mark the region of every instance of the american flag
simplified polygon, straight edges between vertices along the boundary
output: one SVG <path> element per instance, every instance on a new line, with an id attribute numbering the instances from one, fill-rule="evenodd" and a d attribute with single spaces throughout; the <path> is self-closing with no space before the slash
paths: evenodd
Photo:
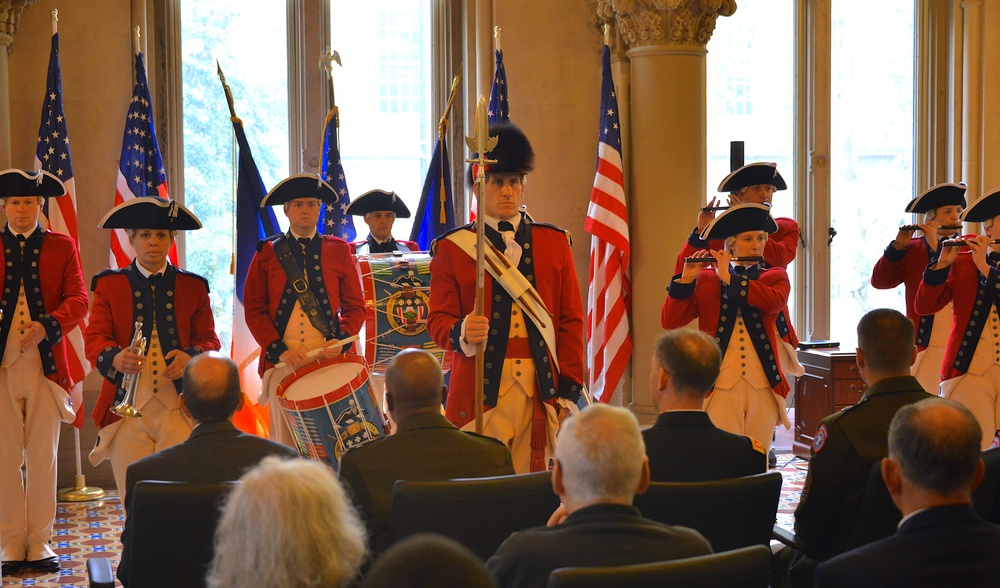
<path id="1" fill-rule="evenodd" d="M 487 112 L 488 121 L 490 125 L 509 121 L 509 104 L 507 90 L 507 81 L 502 50 L 496 49 L 495 54 L 495 71 Z M 471 199 L 469 217 L 470 221 L 475 221 L 477 212 L 477 201 L 474 195 Z"/>
<path id="2" fill-rule="evenodd" d="M 79 240 L 76 207 L 76 197 L 66 120 L 63 109 L 59 52 L 59 35 L 55 32 L 52 37 L 45 98 L 43 104 L 34 169 L 48 171 L 62 180 L 66 187 L 68 194 L 60 198 L 46 199 L 43 223 L 53 231 L 69 235 L 76 243 L 79 256 Z M 84 421 L 82 382 L 91 367 L 85 356 L 84 349 L 83 332 L 87 325 L 87 317 L 64 336 L 68 344 L 67 355 L 72 382 L 71 399 L 77 416 L 73 426 L 82 428 Z"/>
<path id="3" fill-rule="evenodd" d="M 590 362 L 589 388 L 597 401 L 608 402 L 621 384 L 624 372 L 630 360 L 632 344 L 629 332 L 630 299 L 630 280 L 628 274 L 630 255 L 628 220 L 624 190 L 621 154 L 621 137 L 617 104 L 610 64 L 610 49 L 605 45 L 602 58 L 602 78 L 600 132 L 596 175 L 584 228 L 592 235 L 591 246 L 587 325 L 588 355 Z"/>
<path id="4" fill-rule="evenodd" d="M 335 113 L 328 118 L 324 134 L 323 153 L 320 175 L 337 193 L 338 199 L 336 203 L 325 203 L 324 208 L 319 220 L 322 234 L 337 236 L 349 242 L 354 241 L 356 237 L 356 231 L 352 221 L 346 213 L 350 199 L 339 149 L 339 114 Z"/>
<path id="5" fill-rule="evenodd" d="M 135 55 L 135 70 L 136 77 L 130 105 L 126 119 L 116 187 L 115 206 L 138 196 L 156 196 L 169 199 L 166 178 L 166 174 L 156 136 L 151 102 L 142 52 Z M 123 229 L 116 229 L 112 231 L 111 242 L 110 267 L 117 268 L 128 266 L 135 254 Z M 176 246 L 172 246 L 169 255 L 171 263 L 177 264 Z"/>
<path id="6" fill-rule="evenodd" d="M 509 106 L 507 90 L 507 82 L 505 70 L 503 62 L 503 53 L 498 48 L 495 52 L 495 73 L 490 95 L 488 110 L 488 121 L 490 125 L 500 122 L 505 122 L 509 120 Z"/>

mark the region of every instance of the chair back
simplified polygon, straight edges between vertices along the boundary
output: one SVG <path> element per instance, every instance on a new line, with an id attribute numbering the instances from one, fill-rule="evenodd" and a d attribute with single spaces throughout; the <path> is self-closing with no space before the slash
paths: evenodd
<path id="1" fill-rule="evenodd" d="M 666 586 L 673 588 L 768 588 L 771 562 L 771 552 L 767 546 L 756 545 L 735 550 L 685 559 L 627 566 L 590 568 L 578 567 L 556 569 L 549 576 L 547 588 L 655 588 Z"/>
<path id="2" fill-rule="evenodd" d="M 221 513 L 221 507 L 229 493 L 235 486 L 236 482 L 204 484 L 145 480 L 136 483 L 129 516 L 132 520 L 132 535 L 129 566 L 130 587 L 140 588 L 185 586 L 190 587 L 204 587 L 207 569 L 214 555 L 214 535 Z"/>
<path id="3" fill-rule="evenodd" d="M 634 504 L 645 518 L 668 524 L 693 528 L 707 538 L 716 553 L 754 545 L 769 545 L 776 514 L 782 481 L 781 473 L 773 471 L 746 477 L 703 482 L 683 483 L 652 482 L 645 493 L 635 497 Z"/>
<path id="4" fill-rule="evenodd" d="M 389 540 L 393 543 L 415 533 L 434 532 L 454 539 L 471 550 L 484 560 L 492 556 L 503 541 L 515 531 L 545 525 L 549 517 L 561 502 L 552 489 L 550 471 L 530 474 L 430 482 L 396 481 L 393 492 Z"/>
<path id="5" fill-rule="evenodd" d="M 1000 447 L 989 449 L 980 454 L 985 466 L 984 478 L 973 494 L 973 504 L 978 514 L 984 519 L 996 524 L 1000 524 L 1000 505 L 998 501 L 1000 497 Z"/>
<path id="6" fill-rule="evenodd" d="M 881 474 L 881 460 L 877 460 L 871 467 L 858 509 L 857 516 L 845 550 L 850 550 L 893 535 L 902 517 L 900 512 L 893 502 Z"/>

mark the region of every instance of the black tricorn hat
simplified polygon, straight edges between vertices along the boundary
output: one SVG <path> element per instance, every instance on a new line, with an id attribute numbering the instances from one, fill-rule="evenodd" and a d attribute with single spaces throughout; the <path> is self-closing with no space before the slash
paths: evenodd
<path id="1" fill-rule="evenodd" d="M 154 196 L 143 196 L 133 198 L 118 205 L 111 209 L 98 224 L 98 228 L 116 229 L 196 230 L 202 228 L 202 223 L 192 212 L 175 200 L 169 200 Z"/>
<path id="2" fill-rule="evenodd" d="M 0 172 L 0 197 L 4 198 L 15 197 L 60 197 L 67 193 L 64 183 L 55 176 L 49 172 L 40 170 L 35 172 L 30 172 L 15 168 Z"/>
<path id="3" fill-rule="evenodd" d="M 1000 215 L 1000 186 L 991 192 L 986 194 L 975 202 L 967 209 L 963 213 L 960 218 L 962 222 L 983 222 Z"/>
<path id="4" fill-rule="evenodd" d="M 401 198 L 394 192 L 390 192 L 379 189 L 374 189 L 365 193 L 353 200 L 347 208 L 346 213 L 349 215 L 361 216 L 370 212 L 383 211 L 391 211 L 395 213 L 397 218 L 408 218 L 412 215 L 409 210 Z"/>
<path id="5" fill-rule="evenodd" d="M 965 195 L 967 186 L 963 183 L 942 183 L 931 187 L 913 199 L 907 204 L 905 212 L 912 213 L 925 213 L 943 206 L 966 206 Z"/>
<path id="6" fill-rule="evenodd" d="M 486 173 L 510 173 L 527 174 L 533 170 L 534 158 L 533 148 L 525 134 L 515 125 L 509 121 L 494 124 L 490 126 L 488 133 L 490 137 L 497 137 L 497 145 L 485 155 L 488 159 L 497 161 L 486 165 Z M 476 175 L 475 164 L 470 164 L 466 170 L 466 179 L 467 185 L 472 185 Z M 470 159 L 475 159 L 480 154 L 473 152 Z"/>
<path id="7" fill-rule="evenodd" d="M 776 163 L 762 162 L 757 162 L 745 165 L 733 171 L 723 179 L 718 188 L 718 192 L 725 192 L 734 193 L 745 187 L 766 184 L 774 185 L 777 190 L 786 190 L 787 186 L 783 178 L 777 170 Z"/>
<path id="8" fill-rule="evenodd" d="M 340 197 L 330 184 L 322 180 L 319 175 L 306 173 L 293 175 L 281 181 L 269 191 L 261 203 L 261 208 L 283 204 L 292 200 L 302 198 L 314 198 L 329 203 L 337 203 Z"/>
<path id="9" fill-rule="evenodd" d="M 770 215 L 770 207 L 764 204 L 754 203 L 743 203 L 729 208 L 718 216 L 702 231 L 700 238 L 704 240 L 721 240 L 747 231 L 765 231 L 770 234 L 778 230 L 774 220 Z"/>

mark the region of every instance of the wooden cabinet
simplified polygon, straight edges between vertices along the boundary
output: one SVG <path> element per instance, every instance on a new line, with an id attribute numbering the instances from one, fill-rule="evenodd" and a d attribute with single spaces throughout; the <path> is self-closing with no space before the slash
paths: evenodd
<path id="1" fill-rule="evenodd" d="M 797 350 L 798 359 L 806 373 L 795 381 L 795 416 L 793 442 L 793 453 L 800 457 L 809 458 L 815 435 L 821 420 L 827 416 L 844 408 L 859 402 L 867 386 L 861 378 L 856 364 L 854 351 L 842 351 L 838 348 Z"/>

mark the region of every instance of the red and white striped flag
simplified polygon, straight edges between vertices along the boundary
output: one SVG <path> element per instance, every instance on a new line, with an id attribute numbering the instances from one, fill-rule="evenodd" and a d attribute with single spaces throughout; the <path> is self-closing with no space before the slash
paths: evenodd
<path id="1" fill-rule="evenodd" d="M 135 56 L 135 81 L 130 106 L 126 120 L 116 186 L 115 206 L 135 197 L 146 196 L 157 196 L 169 199 L 165 170 L 156 136 L 153 118 L 153 111 L 142 54 L 138 51 Z M 110 268 L 122 268 L 129 264 L 135 254 L 123 229 L 114 229 L 111 238 Z M 177 265 L 176 244 L 169 251 L 170 263 Z"/>
<path id="2" fill-rule="evenodd" d="M 632 346 L 629 330 L 630 309 L 630 280 L 628 274 L 630 259 L 630 246 L 621 154 L 621 137 L 616 97 L 611 72 L 609 47 L 605 45 L 602 58 L 602 79 L 600 132 L 596 175 L 584 228 L 592 235 L 591 245 L 587 324 L 588 358 L 590 365 L 589 390 L 597 401 L 608 402 L 621 385 L 624 372 L 630 361 Z"/>
<path id="3" fill-rule="evenodd" d="M 50 172 L 64 182 L 68 195 L 58 198 L 47 199 L 42 223 L 50 230 L 68 235 L 76 242 L 77 252 L 79 256 L 79 240 L 77 220 L 75 184 L 65 117 L 63 108 L 59 51 L 59 33 L 54 31 L 52 38 L 45 99 L 43 103 L 34 169 Z M 73 386 L 69 394 L 77 416 L 73 426 L 82 429 L 85 414 L 82 397 L 82 381 L 92 367 L 85 357 L 83 332 L 87 325 L 87 317 L 64 336 L 67 342 L 67 357 Z"/>

